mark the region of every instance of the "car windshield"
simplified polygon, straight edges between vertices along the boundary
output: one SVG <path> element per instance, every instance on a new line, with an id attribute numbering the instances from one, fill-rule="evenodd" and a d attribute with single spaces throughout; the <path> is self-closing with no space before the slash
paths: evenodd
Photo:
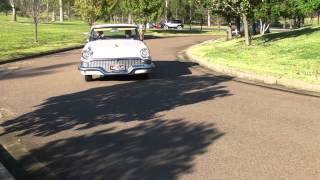
<path id="1" fill-rule="evenodd" d="M 139 38 L 138 32 L 137 28 L 133 27 L 108 27 L 106 28 L 94 28 L 91 32 L 90 39 L 91 41 L 98 40 L 119 39 L 134 39 L 138 40 Z"/>

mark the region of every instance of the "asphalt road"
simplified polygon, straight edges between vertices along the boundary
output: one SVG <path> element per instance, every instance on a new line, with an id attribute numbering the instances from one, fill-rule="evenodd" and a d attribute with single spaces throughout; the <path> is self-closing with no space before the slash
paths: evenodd
<path id="1" fill-rule="evenodd" d="M 304 96 L 236 82 L 229 79 L 208 73 L 194 63 L 183 63 L 176 60 L 176 53 L 193 44 L 212 38 L 207 36 L 154 39 L 146 41 L 150 48 L 157 67 L 150 79 L 146 81 L 124 77 L 103 78 L 89 83 L 84 82 L 77 69 L 80 50 L 76 50 L 15 63 L 0 66 L 0 111 L 2 115 L 1 124 L 2 129 L 1 140 L 13 138 L 7 147 L 23 147 L 23 151 L 18 151 L 19 148 L 11 148 L 13 156 L 30 172 L 30 178 L 47 179 L 51 178 L 72 179 L 207 179 L 320 179 L 320 98 Z"/>

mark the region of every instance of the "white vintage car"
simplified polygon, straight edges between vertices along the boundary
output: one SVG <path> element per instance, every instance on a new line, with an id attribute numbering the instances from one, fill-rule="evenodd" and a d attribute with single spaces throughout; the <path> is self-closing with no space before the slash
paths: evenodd
<path id="1" fill-rule="evenodd" d="M 82 75 L 84 75 L 86 81 L 91 81 L 94 75 L 100 76 L 119 75 L 138 75 L 146 79 L 153 68 L 155 67 L 152 61 L 149 50 L 145 43 L 140 38 L 138 28 L 136 25 L 128 24 L 103 24 L 101 25 L 96 25 L 92 26 L 88 39 L 88 42 L 82 50 L 81 62 L 79 66 L 79 69 Z"/>

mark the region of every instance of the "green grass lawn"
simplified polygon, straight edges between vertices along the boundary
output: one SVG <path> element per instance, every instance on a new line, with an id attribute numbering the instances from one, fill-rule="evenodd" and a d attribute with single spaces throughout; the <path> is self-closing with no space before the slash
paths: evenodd
<path id="1" fill-rule="evenodd" d="M 18 17 L 18 22 L 10 22 L 10 16 L 5 16 L 1 15 L 0 18 L 0 61 L 5 59 L 21 57 L 47 51 L 76 46 L 84 43 L 86 38 L 84 34 L 90 29 L 86 24 L 81 21 L 76 21 L 60 23 L 43 23 L 39 25 L 39 43 L 37 44 L 34 43 L 34 25 L 32 24 L 30 19 L 26 18 Z"/>
<path id="2" fill-rule="evenodd" d="M 191 53 L 196 56 L 200 57 L 212 63 L 224 65 L 245 71 L 254 72 L 263 75 L 271 75 L 290 79 L 301 80 L 311 83 L 320 84 L 320 27 L 312 27 L 299 30 L 281 33 L 268 34 L 264 36 L 256 37 L 253 40 L 253 45 L 249 47 L 244 46 L 243 39 L 238 39 L 226 42 L 227 41 L 209 42 L 201 45 L 191 50 Z"/>
<path id="3" fill-rule="evenodd" d="M 44 52 L 61 49 L 69 47 L 74 47 L 85 43 L 86 39 L 84 33 L 89 31 L 88 25 L 81 21 L 67 21 L 63 23 L 43 23 L 39 24 L 39 42 L 34 44 L 34 25 L 30 18 L 18 17 L 18 22 L 14 22 L 10 21 L 11 16 L 0 15 L 0 62 L 8 59 L 15 58 L 23 57 Z M 207 30 L 203 31 L 195 30 L 190 31 L 186 30 L 179 31 L 173 30 L 163 31 L 165 30 L 151 30 L 146 33 L 147 36 L 158 37 L 174 36 L 191 35 L 222 35 L 226 33 L 223 31 L 211 30 Z"/>

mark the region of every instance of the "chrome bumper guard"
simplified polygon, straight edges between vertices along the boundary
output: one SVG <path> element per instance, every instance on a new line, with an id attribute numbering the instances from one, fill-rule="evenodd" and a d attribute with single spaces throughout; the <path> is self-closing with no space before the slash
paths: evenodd
<path id="1" fill-rule="evenodd" d="M 138 70 L 146 70 L 146 72 L 150 72 L 154 67 L 155 69 L 155 65 L 154 63 L 146 64 L 138 64 L 132 65 L 129 67 L 125 69 L 127 70 L 118 71 L 112 70 L 114 71 L 107 71 L 105 67 L 85 67 L 83 66 L 83 62 L 81 62 L 78 68 L 78 70 L 86 72 L 87 71 L 97 71 L 103 74 L 104 75 L 133 75 Z"/>

